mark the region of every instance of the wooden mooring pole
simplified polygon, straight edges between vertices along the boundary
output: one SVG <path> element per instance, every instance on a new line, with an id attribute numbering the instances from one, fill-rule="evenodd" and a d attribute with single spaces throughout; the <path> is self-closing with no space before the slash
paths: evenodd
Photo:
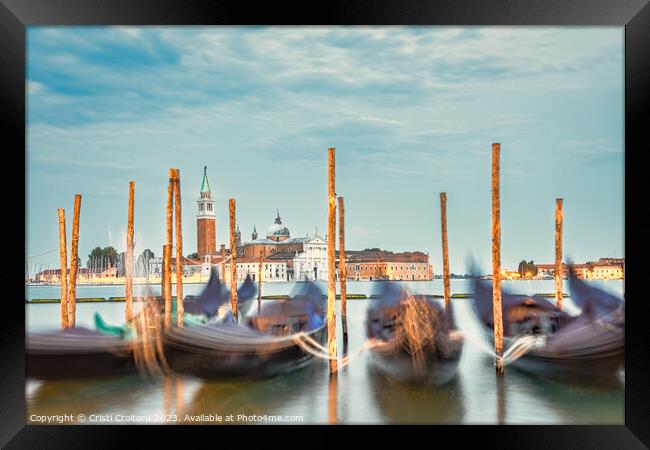
<path id="1" fill-rule="evenodd" d="M 127 323 L 133 319 L 133 287 L 132 283 L 133 271 L 133 247 L 134 225 L 134 191 L 135 183 L 132 179 L 129 183 L 129 195 L 127 221 L 127 241 L 125 269 L 126 275 L 125 287 L 126 307 L 125 315 Z"/>
<path id="2" fill-rule="evenodd" d="M 493 303 L 494 339 L 496 357 L 495 360 L 496 371 L 498 375 L 503 375 L 504 369 L 502 358 L 503 350 L 503 330 L 502 315 L 501 292 L 501 259 L 500 255 L 501 241 L 500 216 L 500 181 L 499 177 L 500 171 L 500 143 L 492 143 L 492 251 L 493 273 L 493 287 L 492 291 Z"/>
<path id="3" fill-rule="evenodd" d="M 345 257 L 345 245 L 344 222 L 344 197 L 338 197 L 339 217 L 339 277 L 340 287 L 341 309 L 341 315 L 343 335 L 343 339 L 344 353 L 347 353 L 348 336 L 347 317 L 346 299 L 347 293 L 346 280 L 347 282 L 347 271 Z"/>
<path id="4" fill-rule="evenodd" d="M 447 199 L 444 191 L 440 195 L 441 225 L 442 253 L 443 259 L 443 275 L 444 297 L 445 310 L 448 320 L 451 320 L 450 313 L 450 279 L 448 247 L 447 226 L 446 203 Z"/>
<path id="5" fill-rule="evenodd" d="M 61 269 L 60 274 L 61 302 L 61 325 L 63 331 L 68 327 L 67 292 L 67 252 L 66 235 L 65 214 L 65 210 L 59 207 L 58 212 L 59 230 L 60 252 L 60 265 Z"/>
<path id="6" fill-rule="evenodd" d="M 166 244 L 164 250 L 164 262 L 163 266 L 164 276 L 164 322 L 165 330 L 169 330 L 171 326 L 172 304 L 172 287 L 171 266 L 172 252 L 173 230 L 173 178 L 174 174 L 173 169 L 169 169 L 169 177 L 166 212 Z"/>
<path id="7" fill-rule="evenodd" d="M 237 321 L 238 310 L 237 307 L 237 280 L 236 257 L 236 252 L 237 252 L 235 239 L 236 209 L 235 199 L 230 197 L 229 202 L 230 235 L 230 269 L 231 267 L 230 275 L 230 290 L 231 310 L 235 321 Z"/>
<path id="8" fill-rule="evenodd" d="M 327 249 L 328 259 L 328 291 L 327 314 L 328 340 L 328 351 L 330 359 L 330 374 L 335 374 L 337 370 L 336 321 L 336 291 L 335 268 L 336 224 L 336 205 L 335 182 L 335 148 L 328 148 L 328 245 Z"/>
<path id="9" fill-rule="evenodd" d="M 554 276 L 555 282 L 555 288 L 556 306 L 560 309 L 562 309 L 563 297 L 563 291 L 562 280 L 563 276 L 562 259 L 562 228 L 563 214 L 562 216 L 563 199 L 560 198 L 556 199 L 555 224 L 555 272 Z"/>
<path id="10" fill-rule="evenodd" d="M 163 244 L 162 258 L 161 277 L 161 297 L 164 303 L 165 296 L 166 298 L 165 291 L 165 280 L 166 268 L 165 270 L 166 260 L 165 256 L 166 254 L 166 244 Z"/>
<path id="11" fill-rule="evenodd" d="M 261 310 L 261 303 L 262 287 L 263 265 L 264 255 L 264 251 L 262 250 L 259 257 L 258 278 L 258 314 Z"/>
<path id="12" fill-rule="evenodd" d="M 175 220 L 176 246 L 176 291 L 177 313 L 177 327 L 183 327 L 184 305 L 183 300 L 183 282 L 182 278 L 183 274 L 182 225 L 181 195 L 180 176 L 180 169 L 174 169 L 174 200 L 175 212 L 174 216 Z"/>
<path id="13" fill-rule="evenodd" d="M 69 282 L 68 313 L 68 328 L 74 328 L 76 323 L 76 283 L 78 271 L 78 251 L 79 229 L 79 220 L 81 201 L 81 195 L 76 193 L 75 198 L 73 216 L 73 224 L 71 246 L 71 256 Z"/>

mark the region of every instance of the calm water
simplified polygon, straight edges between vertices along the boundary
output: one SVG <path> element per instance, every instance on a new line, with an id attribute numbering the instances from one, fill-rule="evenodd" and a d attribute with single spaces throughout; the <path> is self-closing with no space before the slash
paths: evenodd
<path id="1" fill-rule="evenodd" d="M 529 375 L 507 366 L 504 381 L 498 382 L 494 373 L 493 360 L 474 341 L 482 336 L 472 310 L 471 300 L 453 299 L 457 326 L 468 336 L 455 380 L 442 387 L 419 388 L 402 386 L 374 372 L 369 353 L 355 353 L 349 365 L 340 371 L 335 384 L 329 382 L 327 363 L 317 360 L 301 371 L 269 380 L 252 382 L 209 382 L 187 377 L 169 378 L 165 380 L 145 380 L 136 375 L 87 380 L 73 380 L 62 382 L 28 382 L 26 388 L 28 419 L 33 415 L 71 414 L 77 424 L 79 414 L 85 415 L 87 424 L 93 414 L 94 423 L 163 423 L 166 415 L 176 415 L 180 424 L 189 415 L 198 417 L 198 423 L 218 423 L 216 417 L 221 416 L 221 423 L 227 423 L 227 416 L 232 414 L 235 423 L 278 423 L 274 421 L 247 421 L 237 415 L 279 416 L 282 423 L 324 424 L 334 422 L 355 424 L 410 423 L 523 424 L 622 424 L 624 420 L 624 387 L 588 387 L 555 382 Z M 110 324 L 123 324 L 125 303 L 82 303 L 77 305 L 77 324 L 93 327 L 93 313 L 99 311 Z M 348 300 L 349 352 L 353 355 L 365 342 L 365 310 L 372 300 Z M 55 328 L 59 325 L 60 306 L 56 304 L 26 305 L 27 327 L 32 331 Z M 512 292 L 531 294 L 553 292 L 553 281 L 504 281 L 504 288 Z M 77 287 L 77 297 L 107 297 L 124 295 L 124 286 L 88 287 Z M 428 282 L 404 282 L 413 293 L 442 294 L 442 280 Z M 54 286 L 26 287 L 26 298 L 59 298 L 59 288 Z M 288 283 L 269 283 L 264 285 L 264 295 L 288 294 L 293 286 Z M 623 281 L 591 281 L 596 285 L 618 295 L 623 296 Z M 371 294 L 373 282 L 349 282 L 349 294 Z M 452 293 L 471 293 L 470 281 L 451 280 Z M 185 285 L 185 294 L 197 294 L 202 287 L 198 285 Z M 339 356 L 343 352 L 339 323 L 338 329 Z M 565 303 L 568 311 L 576 311 L 569 298 Z"/>

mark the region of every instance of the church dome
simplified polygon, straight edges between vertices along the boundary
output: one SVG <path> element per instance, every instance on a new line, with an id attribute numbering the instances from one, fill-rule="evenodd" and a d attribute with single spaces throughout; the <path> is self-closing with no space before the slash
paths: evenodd
<path id="1" fill-rule="evenodd" d="M 282 225 L 282 222 L 278 211 L 275 221 L 267 230 L 267 238 L 276 237 L 290 237 L 290 232 L 288 228 Z"/>

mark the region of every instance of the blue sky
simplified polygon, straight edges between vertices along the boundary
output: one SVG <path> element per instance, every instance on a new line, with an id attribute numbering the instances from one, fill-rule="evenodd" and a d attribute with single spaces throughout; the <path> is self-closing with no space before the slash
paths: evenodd
<path id="1" fill-rule="evenodd" d="M 243 239 L 249 239 L 254 224 L 263 235 L 279 209 L 285 224 L 295 236 L 326 230 L 326 148 L 337 147 L 337 193 L 345 197 L 347 247 L 429 252 L 436 274 L 441 266 L 439 191 L 447 192 L 451 272 L 464 272 L 467 258 L 472 253 L 488 271 L 491 245 L 490 163 L 492 142 L 501 142 L 502 262 L 511 269 L 522 259 L 551 263 L 554 256 L 554 198 L 564 197 L 564 252 L 579 261 L 624 254 L 623 28 L 457 27 L 32 27 L 28 29 L 27 95 L 28 101 L 27 198 L 27 256 L 58 248 L 57 207 L 65 207 L 70 231 L 74 193 L 82 194 L 79 250 L 83 263 L 92 247 L 111 245 L 124 250 L 129 179 L 136 182 L 135 225 L 136 253 L 150 247 L 159 256 L 164 239 L 167 168 L 181 169 L 185 255 L 196 250 L 196 201 L 205 164 L 216 201 L 218 243 L 227 242 L 228 198 L 235 197 Z M 38 264 L 57 265 L 57 251 L 31 260 Z"/>

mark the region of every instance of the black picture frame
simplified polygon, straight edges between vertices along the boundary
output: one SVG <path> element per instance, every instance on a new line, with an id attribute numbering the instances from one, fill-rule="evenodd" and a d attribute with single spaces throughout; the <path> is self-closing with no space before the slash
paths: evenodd
<path id="1" fill-rule="evenodd" d="M 645 220 L 637 220 L 634 215 L 644 216 L 647 201 L 643 197 L 643 154 L 647 153 L 647 126 L 650 72 L 650 7 L 647 0 L 501 0 L 497 1 L 471 0 L 420 1 L 354 0 L 318 3 L 287 1 L 251 5 L 246 2 L 194 0 L 0 0 L 0 90 L 2 122 L 7 126 L 5 154 L 18 155 L 26 151 L 25 124 L 25 47 L 26 27 L 36 25 L 223 25 L 231 24 L 326 25 L 553 25 L 574 26 L 601 25 L 625 27 L 625 218 L 626 296 L 627 300 L 625 426 L 467 426 L 293 427 L 292 432 L 309 433 L 309 439 L 291 437 L 280 427 L 255 428 L 254 434 L 249 427 L 181 427 L 186 443 L 222 445 L 238 447 L 252 436 L 263 436 L 266 442 L 338 446 L 337 438 L 352 444 L 351 437 L 331 432 L 367 431 L 371 440 L 384 443 L 391 435 L 401 439 L 414 433 L 420 436 L 408 438 L 408 445 L 452 443 L 457 448 L 476 438 L 482 446 L 505 448 L 643 448 L 650 445 L 650 378 L 646 367 L 650 349 L 647 328 L 647 301 L 642 294 L 641 279 L 644 261 L 641 252 Z M 117 426 L 45 426 L 25 425 L 24 314 L 18 294 L 11 290 L 2 303 L 3 318 L 1 330 L 2 362 L 0 369 L 0 402 L 4 414 L 0 421 L 0 446 L 11 448 L 131 447 L 140 438 L 166 440 L 180 427 L 157 426 L 129 427 L 129 434 Z M 17 286 L 22 277 L 13 257 L 14 272 L 7 270 L 7 285 Z M 10 241 L 18 247 L 20 242 L 14 225 Z M 21 198 L 12 191 L 7 197 L 19 204 Z M 15 168 L 9 171 L 19 178 L 21 171 Z M 189 432 L 205 436 L 189 438 Z M 230 439 L 215 441 L 216 436 Z"/>

